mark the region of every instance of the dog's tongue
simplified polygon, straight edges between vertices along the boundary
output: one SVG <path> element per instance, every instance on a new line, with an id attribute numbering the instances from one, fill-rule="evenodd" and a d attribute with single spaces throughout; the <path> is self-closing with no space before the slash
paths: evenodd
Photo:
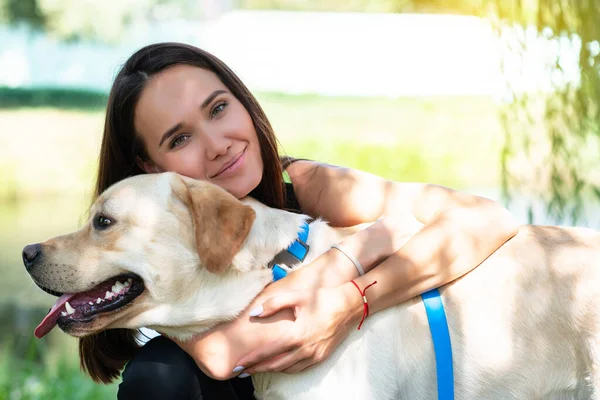
<path id="1" fill-rule="evenodd" d="M 34 334 L 37 338 L 41 338 L 50 332 L 54 327 L 57 323 L 61 311 L 64 311 L 64 304 L 77 294 L 63 294 L 56 302 L 47 315 L 42 321 L 35 329 Z"/>

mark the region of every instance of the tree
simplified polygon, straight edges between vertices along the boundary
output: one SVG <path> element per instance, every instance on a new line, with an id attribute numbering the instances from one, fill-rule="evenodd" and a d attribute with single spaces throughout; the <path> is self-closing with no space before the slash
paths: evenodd
<path id="1" fill-rule="evenodd" d="M 0 0 L 0 22 L 15 24 L 23 23 L 34 29 L 42 30 L 50 35 L 62 40 L 71 40 L 86 39 L 110 42 L 114 42 L 121 38 L 129 25 L 137 21 L 153 21 L 165 19 L 188 18 L 202 18 L 204 9 L 214 9 L 215 0 L 121 0 L 117 1 L 97 0 Z"/>
<path id="2" fill-rule="evenodd" d="M 14 24 L 19 23 L 23 23 L 35 27 L 41 27 L 44 23 L 44 16 L 38 6 L 37 2 L 34 0 L 0 0 L 0 23 L 10 23 Z"/>
<path id="3" fill-rule="evenodd" d="M 600 125 L 600 35 L 600 4 L 595 0 L 490 0 L 491 12 L 504 48 L 503 69 L 506 74 L 515 67 L 524 69 L 532 59 L 531 48 L 546 43 L 540 56 L 548 57 L 544 63 L 550 90 L 524 91 L 520 88 L 508 87 L 508 101 L 501 114 L 505 130 L 505 143 L 502 155 L 502 181 L 504 194 L 509 201 L 514 193 L 525 193 L 544 200 L 547 214 L 560 222 L 575 223 L 582 222 L 584 203 L 600 199 L 600 183 L 596 168 L 599 153 Z M 535 221 L 533 202 L 529 202 L 529 222 Z"/>

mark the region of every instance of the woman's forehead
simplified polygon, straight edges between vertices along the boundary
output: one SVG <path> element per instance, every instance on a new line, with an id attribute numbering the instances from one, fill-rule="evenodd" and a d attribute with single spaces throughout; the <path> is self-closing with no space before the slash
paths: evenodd
<path id="1" fill-rule="evenodd" d="M 154 94 L 161 98 L 167 96 L 177 96 L 193 94 L 197 97 L 203 95 L 207 96 L 216 89 L 224 89 L 225 85 L 221 81 L 214 72 L 201 68 L 188 65 L 177 65 L 164 70 L 151 77 L 146 86 L 142 94 L 143 98 L 145 93 L 150 95 Z"/>
<path id="2" fill-rule="evenodd" d="M 201 103 L 216 90 L 227 89 L 214 72 L 187 65 L 178 65 L 167 69 L 151 77 L 141 94 L 135 112 L 135 122 L 136 130 L 144 136 L 154 136 L 185 120 L 189 114 L 198 112 Z"/>

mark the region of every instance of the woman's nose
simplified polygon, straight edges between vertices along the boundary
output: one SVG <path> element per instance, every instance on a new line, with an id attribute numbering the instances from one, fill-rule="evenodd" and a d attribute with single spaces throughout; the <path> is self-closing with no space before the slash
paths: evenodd
<path id="1" fill-rule="evenodd" d="M 221 135 L 217 134 L 206 134 L 204 139 L 204 143 L 206 151 L 206 155 L 209 160 L 213 160 L 220 156 L 227 155 L 228 150 L 231 146 L 231 141 L 225 137 Z"/>

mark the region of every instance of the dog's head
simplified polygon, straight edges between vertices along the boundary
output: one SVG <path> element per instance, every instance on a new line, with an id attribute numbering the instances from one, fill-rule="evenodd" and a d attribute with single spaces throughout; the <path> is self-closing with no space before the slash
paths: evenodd
<path id="1" fill-rule="evenodd" d="M 190 295 L 186 291 L 200 275 L 213 276 L 225 273 L 247 236 L 255 217 L 254 210 L 217 186 L 209 183 L 190 179 L 173 173 L 137 175 L 113 185 L 99 197 L 91 208 L 89 221 L 78 231 L 24 247 L 23 260 L 29 274 L 38 286 L 49 293 L 61 296 L 48 315 L 36 330 L 36 336 L 42 337 L 57 324 L 65 332 L 78 338 L 113 328 L 136 328 L 156 321 L 158 314 L 170 312 L 164 305 L 177 303 L 179 296 Z"/>

